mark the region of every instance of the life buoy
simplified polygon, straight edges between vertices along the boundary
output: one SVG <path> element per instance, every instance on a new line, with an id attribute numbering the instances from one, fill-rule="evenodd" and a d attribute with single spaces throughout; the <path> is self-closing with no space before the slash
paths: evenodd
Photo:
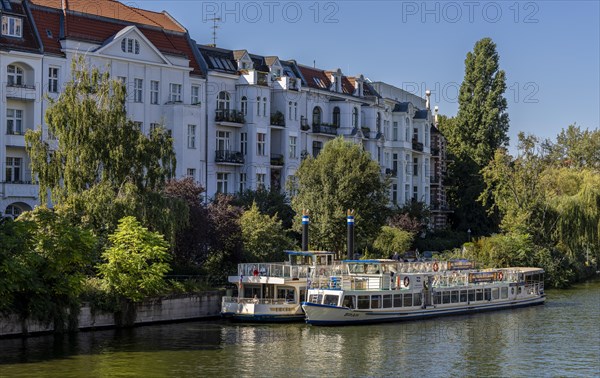
<path id="1" fill-rule="evenodd" d="M 498 278 L 501 282 L 503 279 L 503 272 L 499 272 L 498 274 Z"/>
<path id="2" fill-rule="evenodd" d="M 256 267 L 253 271 L 253 276 L 258 276 L 259 274 L 258 268 L 257 270 Z"/>
<path id="3" fill-rule="evenodd" d="M 410 282 L 410 280 L 408 276 L 407 275 L 404 279 L 404 286 L 407 287 L 409 286 Z"/>
<path id="4" fill-rule="evenodd" d="M 434 262 L 433 265 L 433 271 L 436 272 L 439 270 L 439 264 L 436 262 Z"/>

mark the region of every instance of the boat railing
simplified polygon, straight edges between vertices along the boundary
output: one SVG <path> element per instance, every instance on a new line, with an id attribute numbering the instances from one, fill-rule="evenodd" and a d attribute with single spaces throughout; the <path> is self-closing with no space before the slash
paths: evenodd
<path id="1" fill-rule="evenodd" d="M 223 303 L 227 303 L 250 304 L 260 304 L 275 305 L 279 305 L 289 303 L 294 303 L 293 301 L 287 300 L 283 298 L 249 298 L 227 297 L 223 297 L 222 300 Z"/>
<path id="2" fill-rule="evenodd" d="M 309 274 L 309 266 L 295 265 L 291 265 L 283 263 L 247 263 L 238 265 L 238 276 L 244 276 L 273 277 L 297 279 L 307 278 Z"/>

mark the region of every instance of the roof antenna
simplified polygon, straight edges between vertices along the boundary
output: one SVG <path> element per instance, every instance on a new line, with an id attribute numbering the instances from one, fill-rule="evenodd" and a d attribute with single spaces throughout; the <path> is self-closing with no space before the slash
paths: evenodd
<path id="1" fill-rule="evenodd" d="M 217 31 L 217 30 L 219 27 L 217 24 L 217 22 L 221 21 L 221 18 L 219 17 L 212 17 L 214 18 L 210 18 L 209 21 L 213 21 L 213 25 L 211 28 L 213 29 L 212 34 L 213 38 L 213 42 L 212 47 L 216 47 Z"/>
<path id="2" fill-rule="evenodd" d="M 313 68 L 316 68 L 316 60 L 313 60 Z"/>

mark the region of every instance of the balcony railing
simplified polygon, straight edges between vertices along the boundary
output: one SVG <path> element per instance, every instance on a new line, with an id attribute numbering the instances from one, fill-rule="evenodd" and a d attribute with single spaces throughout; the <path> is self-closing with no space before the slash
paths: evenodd
<path id="1" fill-rule="evenodd" d="M 278 112 L 271 114 L 270 119 L 270 124 L 273 125 L 285 127 L 285 118 L 284 114 L 278 111 Z"/>
<path id="2" fill-rule="evenodd" d="M 392 177 L 396 177 L 397 175 L 397 170 L 389 168 L 386 168 L 385 171 L 386 175 L 388 175 Z"/>
<path id="3" fill-rule="evenodd" d="M 34 89 L 36 88 L 35 85 L 32 85 L 20 84 L 8 82 L 6 85 L 9 88 L 15 88 L 30 89 Z"/>
<path id="4" fill-rule="evenodd" d="M 244 164 L 245 160 L 243 155 L 240 151 L 221 150 L 217 150 L 216 153 L 215 162 L 220 163 Z"/>
<path id="5" fill-rule="evenodd" d="M 440 153 L 440 149 L 438 148 L 432 148 L 431 151 L 432 156 L 439 156 Z"/>
<path id="6" fill-rule="evenodd" d="M 239 111 L 231 109 L 216 109 L 215 118 L 215 122 L 220 122 L 245 123 L 245 118 L 243 113 Z"/>
<path id="7" fill-rule="evenodd" d="M 361 131 L 362 133 L 365 138 L 369 138 L 370 136 L 370 132 L 371 130 L 367 127 L 361 127 Z"/>
<path id="8" fill-rule="evenodd" d="M 412 142 L 412 148 L 413 150 L 422 152 L 423 150 L 423 143 L 416 141 L 418 140 L 413 139 Z"/>
<path id="9" fill-rule="evenodd" d="M 313 129 L 313 133 L 319 133 L 331 135 L 337 135 L 337 128 L 334 126 L 325 125 L 319 124 L 313 124 L 312 129 Z"/>
<path id="10" fill-rule="evenodd" d="M 270 164 L 273 166 L 283 166 L 284 164 L 284 156 L 281 154 L 277 154 L 271 153 L 270 158 Z"/>
<path id="11" fill-rule="evenodd" d="M 430 182 L 436 184 L 441 184 L 441 177 L 438 175 L 433 175 L 435 176 L 430 176 Z"/>

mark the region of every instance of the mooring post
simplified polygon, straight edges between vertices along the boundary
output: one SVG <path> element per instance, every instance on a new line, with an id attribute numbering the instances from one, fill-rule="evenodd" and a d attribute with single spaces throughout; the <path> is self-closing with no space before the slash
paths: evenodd
<path id="1" fill-rule="evenodd" d="M 302 251 L 308 251 L 309 223 L 309 212 L 307 209 L 303 209 L 302 214 Z"/>
<path id="2" fill-rule="evenodd" d="M 347 209 L 347 256 L 348 260 L 350 260 L 354 259 L 354 210 Z"/>

